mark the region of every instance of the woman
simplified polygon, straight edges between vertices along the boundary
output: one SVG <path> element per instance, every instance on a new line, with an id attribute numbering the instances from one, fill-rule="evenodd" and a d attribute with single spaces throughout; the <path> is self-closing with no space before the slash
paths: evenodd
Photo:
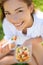
<path id="1" fill-rule="evenodd" d="M 3 40 L 0 42 L 0 45 L 1 43 L 4 44 L 4 42 L 6 42 L 13 37 L 12 36 L 22 36 L 22 35 L 26 37 L 28 37 L 29 40 L 26 41 L 23 43 L 23 45 L 28 45 L 29 41 L 32 41 L 32 44 L 33 44 L 33 56 L 32 56 L 32 59 L 33 61 L 30 63 L 30 65 L 33 64 L 33 65 L 43 65 L 43 61 L 42 62 L 43 52 L 42 52 L 43 51 L 42 46 L 40 46 L 40 44 L 37 43 L 40 43 L 42 41 L 42 37 L 43 37 L 43 19 L 41 19 L 37 17 L 37 12 L 34 12 L 34 8 L 32 3 L 32 0 L 4 0 L 2 2 L 4 8 L 5 17 L 3 21 L 3 30 L 5 35 Z M 15 63 L 14 56 L 11 56 L 11 55 L 10 56 L 6 56 L 0 60 L 0 63 L 1 65 L 5 65 L 8 64 L 9 65 L 9 64 L 12 64 Z M 42 55 L 40 56 L 40 55 Z M 12 4 L 13 3 L 13 4 Z M 34 12 L 34 13 L 33 12 Z"/>

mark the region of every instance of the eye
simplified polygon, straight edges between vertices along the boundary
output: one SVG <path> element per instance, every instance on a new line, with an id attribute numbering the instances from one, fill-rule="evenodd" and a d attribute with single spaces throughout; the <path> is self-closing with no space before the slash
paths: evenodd
<path id="1" fill-rule="evenodd" d="M 22 13 L 24 11 L 22 10 L 18 10 L 17 13 Z"/>
<path id="2" fill-rule="evenodd" d="M 19 10 L 19 12 L 23 12 L 23 10 Z"/>
<path id="3" fill-rule="evenodd" d="M 10 15 L 12 13 L 6 12 L 5 13 L 6 16 L 7 14 Z"/>

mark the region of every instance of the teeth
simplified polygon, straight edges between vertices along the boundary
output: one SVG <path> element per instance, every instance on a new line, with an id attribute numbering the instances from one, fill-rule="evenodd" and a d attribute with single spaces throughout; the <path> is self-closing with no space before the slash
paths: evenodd
<path id="1" fill-rule="evenodd" d="M 23 22 L 20 23 L 15 25 L 18 26 L 19 26 L 23 24 Z"/>
<path id="2" fill-rule="evenodd" d="M 20 24 L 16 24 L 17 26 L 21 25 L 21 22 Z"/>

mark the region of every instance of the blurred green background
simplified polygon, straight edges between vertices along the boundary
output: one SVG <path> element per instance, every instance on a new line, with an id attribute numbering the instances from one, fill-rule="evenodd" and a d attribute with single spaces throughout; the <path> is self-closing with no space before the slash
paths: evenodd
<path id="1" fill-rule="evenodd" d="M 41 10 L 42 12 L 43 10 L 43 0 L 33 0 L 33 1 L 35 8 L 37 8 Z M 2 39 L 4 35 L 2 27 L 2 15 L 3 17 L 1 8 L 0 6 L 0 41 Z M 15 64 L 18 65 L 26 65 L 28 64 L 24 64 L 20 63 L 22 64 Z M 2 0 L 0 0 L 0 1 L 1 1 Z"/>

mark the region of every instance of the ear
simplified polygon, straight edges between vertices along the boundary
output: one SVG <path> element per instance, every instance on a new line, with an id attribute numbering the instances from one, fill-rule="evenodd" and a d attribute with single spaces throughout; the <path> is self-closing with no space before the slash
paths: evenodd
<path id="1" fill-rule="evenodd" d="M 29 7 L 30 13 L 32 13 L 34 9 L 33 2 Z"/>

